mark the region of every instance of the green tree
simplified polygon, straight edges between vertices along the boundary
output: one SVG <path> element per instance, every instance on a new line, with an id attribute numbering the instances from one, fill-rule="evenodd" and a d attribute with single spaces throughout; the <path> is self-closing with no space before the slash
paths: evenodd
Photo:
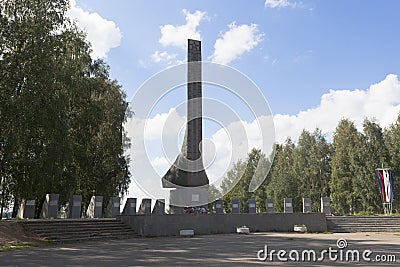
<path id="1" fill-rule="evenodd" d="M 258 177 L 266 176 L 266 172 L 264 171 L 269 163 L 264 154 L 258 149 L 253 148 L 249 153 L 245 161 L 240 160 L 234 164 L 233 168 L 228 172 L 221 184 L 221 188 L 224 195 L 222 199 L 224 204 L 225 210 L 227 213 L 231 212 L 231 205 L 232 199 L 238 199 L 241 207 L 241 212 L 248 213 L 248 199 L 255 198 L 257 203 L 257 207 L 265 210 L 263 194 L 263 184 L 254 192 L 249 192 L 249 186 L 252 179 L 262 179 Z M 262 167 L 256 171 L 259 163 Z"/>
<path id="2" fill-rule="evenodd" d="M 381 127 L 376 123 L 365 118 L 363 125 L 363 130 L 364 134 L 360 137 L 362 142 L 359 149 L 356 150 L 356 154 L 354 160 L 356 161 L 354 165 L 355 169 L 355 182 L 353 183 L 355 199 L 356 199 L 355 210 L 357 212 L 363 211 L 368 212 L 377 212 L 382 211 L 377 180 L 374 172 L 376 168 L 379 168 L 383 165 L 387 166 L 389 163 L 389 153 L 386 147 Z"/>
<path id="3" fill-rule="evenodd" d="M 208 189 L 208 197 L 209 201 L 208 208 L 209 211 L 213 211 L 214 209 L 214 200 L 216 200 L 220 198 L 221 196 L 221 192 L 215 185 L 211 184 Z"/>
<path id="4" fill-rule="evenodd" d="M 393 207 L 398 212 L 400 212 L 400 198 L 398 192 L 400 192 L 400 184 L 399 180 L 400 174 L 400 114 L 399 114 L 396 121 L 387 128 L 384 133 L 384 137 L 385 143 L 389 153 L 390 162 L 389 165 L 392 169 L 395 177 L 394 186 L 394 191 L 395 193 Z M 397 196 L 396 194 L 397 191 Z"/>
<path id="5" fill-rule="evenodd" d="M 342 119 L 336 128 L 333 139 L 333 143 L 332 170 L 330 185 L 331 195 L 331 200 L 333 211 L 340 214 L 346 214 L 355 212 L 356 202 L 356 197 L 354 191 L 354 185 L 356 184 L 355 175 L 356 170 L 358 169 L 356 157 L 360 154 L 361 145 L 362 145 L 361 135 L 357 130 L 353 122 L 346 119 Z"/>
<path id="6" fill-rule="evenodd" d="M 2 187 L 7 188 L 1 192 L 14 198 L 14 216 L 20 200 L 35 197 L 39 200 L 37 213 L 38 215 L 46 193 L 60 193 L 60 202 L 65 203 L 71 194 L 82 193 L 87 200 L 93 192 L 107 196 L 126 192 L 129 182 L 128 159 L 123 155 L 125 138 L 122 126 L 125 118 L 127 107 L 124 94 L 117 82 L 109 79 L 108 68 L 103 61 L 92 61 L 90 54 L 90 46 L 85 39 L 85 35 L 65 15 L 69 2 L 65 0 L 4 0 L 0 4 L 0 117 L 3 123 L 0 127 L 0 151 Z"/>
<path id="7" fill-rule="evenodd" d="M 274 160 L 272 167 L 270 171 L 270 181 L 267 185 L 265 190 L 268 197 L 274 199 L 275 210 L 278 212 L 283 212 L 283 198 L 292 198 L 294 211 L 301 211 L 301 197 L 299 193 L 299 181 L 295 175 L 293 168 L 293 153 L 295 146 L 290 138 L 288 138 L 283 145 L 276 145 L 276 152 Z"/>
<path id="8" fill-rule="evenodd" d="M 330 196 L 329 183 L 331 172 L 330 166 L 331 150 L 330 146 L 318 128 L 313 133 L 303 130 L 301 134 L 297 145 L 293 152 L 293 170 L 295 175 L 299 182 L 300 198 L 307 197 L 311 198 L 313 211 L 320 211 L 320 197 Z"/>

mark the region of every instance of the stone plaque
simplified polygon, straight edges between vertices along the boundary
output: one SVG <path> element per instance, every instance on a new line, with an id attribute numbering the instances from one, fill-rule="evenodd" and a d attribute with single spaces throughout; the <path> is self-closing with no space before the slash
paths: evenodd
<path id="1" fill-rule="evenodd" d="M 135 198 L 128 198 L 126 201 L 122 214 L 123 215 L 135 215 L 136 213 L 136 205 L 137 199 Z"/>
<path id="2" fill-rule="evenodd" d="M 267 198 L 266 201 L 266 212 L 269 213 L 274 213 L 274 199 L 270 198 Z"/>
<path id="3" fill-rule="evenodd" d="M 192 201 L 197 202 L 199 201 L 199 195 L 197 194 L 193 194 L 192 197 Z"/>
<path id="4" fill-rule="evenodd" d="M 307 213 L 312 212 L 311 199 L 309 198 L 303 198 L 303 213 Z"/>
<path id="5" fill-rule="evenodd" d="M 330 200 L 329 197 L 321 197 L 321 212 L 326 214 L 329 215 L 331 214 Z"/>
<path id="6" fill-rule="evenodd" d="M 165 214 L 165 199 L 157 199 L 153 209 L 152 214 L 161 215 Z"/>
<path id="7" fill-rule="evenodd" d="M 102 218 L 102 208 L 103 196 L 92 196 L 92 197 L 87 210 L 86 212 L 86 216 L 89 218 Z"/>
<path id="8" fill-rule="evenodd" d="M 293 213 L 292 198 L 284 198 L 284 212 L 287 213 Z"/>
<path id="9" fill-rule="evenodd" d="M 110 197 L 105 213 L 107 218 L 116 218 L 119 214 L 120 216 L 120 197 Z"/>
<path id="10" fill-rule="evenodd" d="M 35 200 L 22 200 L 20 206 L 18 210 L 17 217 L 21 218 L 34 219 L 35 211 Z"/>
<path id="11" fill-rule="evenodd" d="M 44 202 L 43 203 L 42 210 L 40 216 L 41 219 L 57 218 L 58 216 L 58 208 L 59 194 L 46 194 L 46 197 Z"/>
<path id="12" fill-rule="evenodd" d="M 81 217 L 82 209 L 82 196 L 80 195 L 74 195 L 70 198 L 67 211 L 67 217 L 70 218 L 79 218 Z"/>
<path id="13" fill-rule="evenodd" d="M 215 213 L 218 214 L 222 214 L 224 213 L 223 208 L 222 200 L 217 200 L 214 202 L 215 208 Z"/>
<path id="14" fill-rule="evenodd" d="M 144 215 L 151 214 L 151 199 L 148 199 L 144 198 L 144 200 L 143 198 L 140 206 L 139 209 L 138 214 Z"/>
<path id="15" fill-rule="evenodd" d="M 232 213 L 234 214 L 236 214 L 240 213 L 240 204 L 238 200 L 237 199 L 233 199 L 232 202 Z"/>
<path id="16" fill-rule="evenodd" d="M 255 214 L 256 212 L 256 200 L 254 199 L 249 199 L 248 202 L 249 213 L 251 214 Z"/>

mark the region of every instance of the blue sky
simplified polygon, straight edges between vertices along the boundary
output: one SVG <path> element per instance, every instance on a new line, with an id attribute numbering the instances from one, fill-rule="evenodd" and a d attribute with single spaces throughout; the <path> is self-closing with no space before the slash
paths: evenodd
<path id="1" fill-rule="evenodd" d="M 338 0 L 302 1 L 290 0 L 238 1 L 193 1 L 71 0 L 70 17 L 76 19 L 78 26 L 86 30 L 93 47 L 93 57 L 103 57 L 111 68 L 111 77 L 120 83 L 130 99 L 144 82 L 157 72 L 186 60 L 186 38 L 202 39 L 203 59 L 232 66 L 246 75 L 256 83 L 268 101 L 273 114 L 277 142 L 283 142 L 288 135 L 296 140 L 303 128 L 311 131 L 318 127 L 329 137 L 341 118 L 350 118 L 360 130 L 364 118 L 373 118 L 384 127 L 395 121 L 400 110 L 400 83 L 398 77 L 400 69 L 400 43 L 398 11 L 400 7 L 400 0 Z M 174 107 L 186 98 L 182 88 L 162 103 L 149 120 L 152 133 L 162 131 L 162 125 L 169 116 L 175 116 L 177 122 L 185 122 L 181 114 L 175 114 Z M 169 165 L 157 149 L 152 149 L 150 160 L 161 175 Z M 210 131 L 207 137 L 215 141 L 221 139 L 217 132 Z M 224 97 L 215 93 L 205 87 L 205 95 L 209 94 L 215 97 Z M 252 121 L 247 121 L 247 129 L 251 129 Z M 156 147 L 151 136 L 150 147 Z M 135 131 L 132 125 L 128 132 Z M 141 155 L 136 150 L 133 154 Z"/>
<path id="2" fill-rule="evenodd" d="M 396 33 L 400 24 L 397 13 L 400 7 L 400 3 L 394 0 L 376 1 L 319 1 L 289 2 L 297 3 L 296 7 L 284 7 L 270 8 L 262 1 L 135 1 L 128 0 L 108 1 L 84 0 L 77 1 L 77 5 L 90 12 L 96 12 L 102 17 L 115 23 L 122 33 L 121 45 L 108 51 L 106 61 L 110 64 L 112 77 L 120 81 L 130 98 L 144 80 L 165 67 L 166 63 L 157 64 L 151 61 L 150 57 L 156 50 L 177 53 L 182 61 L 185 57 L 185 50 L 174 47 L 164 47 L 158 42 L 161 36 L 160 27 L 167 24 L 176 25 L 185 24 L 184 9 L 192 13 L 198 10 L 206 13 L 206 18 L 201 21 L 198 27 L 203 43 L 203 57 L 211 55 L 215 41 L 221 34 L 229 29 L 228 25 L 235 21 L 237 25 L 246 24 L 256 24 L 259 31 L 263 36 L 263 40 L 254 48 L 228 64 L 248 75 L 263 91 L 269 102 L 273 113 L 292 114 L 318 105 L 322 94 L 327 93 L 329 89 L 367 89 L 371 84 L 381 81 L 390 73 L 397 74 L 400 66 L 400 37 Z"/>

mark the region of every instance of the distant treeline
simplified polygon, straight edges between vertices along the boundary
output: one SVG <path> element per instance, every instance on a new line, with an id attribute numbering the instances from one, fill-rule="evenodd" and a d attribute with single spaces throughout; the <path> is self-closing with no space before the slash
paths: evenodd
<path id="1" fill-rule="evenodd" d="M 109 67 L 101 60 L 92 60 L 90 47 L 84 33 L 65 15 L 70 1 L 66 0 L 53 1 L 49 0 L 5 0 L 0 3 L 0 192 L 0 202 L 2 209 L 14 203 L 14 216 L 20 200 L 37 198 L 39 209 L 46 193 L 60 193 L 60 202 L 64 205 L 72 194 L 82 194 L 85 204 L 94 193 L 107 197 L 122 194 L 127 191 L 130 180 L 128 160 L 124 155 L 124 148 L 128 145 L 123 126 L 128 110 L 125 94 L 118 83 L 109 78 Z"/>
<path id="2" fill-rule="evenodd" d="M 358 131 L 353 122 L 347 119 L 342 119 L 335 130 L 332 142 L 328 142 L 320 130 L 316 129 L 313 133 L 303 130 L 296 145 L 289 137 L 284 144 L 275 145 L 275 157 L 272 163 L 271 169 L 261 186 L 253 193 L 248 192 L 248 185 L 253 176 L 255 168 L 260 159 L 266 167 L 270 162 L 260 150 L 254 149 L 250 152 L 246 160 L 237 162 L 227 175 L 221 185 L 222 192 L 226 192 L 230 184 L 237 179 L 237 175 L 245 170 L 241 180 L 234 187 L 223 199 L 225 206 L 229 213 L 231 200 L 235 198 L 241 200 L 241 208 L 243 212 L 247 212 L 247 199 L 256 197 L 257 205 L 261 210 L 265 212 L 265 198 L 274 198 L 276 212 L 283 212 L 283 199 L 290 196 L 293 200 L 294 211 L 302 212 L 302 197 L 311 197 L 313 211 L 320 211 L 320 198 L 326 196 L 330 197 L 333 213 L 338 214 L 373 213 L 382 213 L 383 209 L 377 179 L 374 172 L 376 168 L 385 167 L 391 167 L 394 173 L 394 211 L 400 211 L 400 115 L 396 122 L 383 130 L 378 124 L 371 120 L 365 119 L 362 132 Z"/>

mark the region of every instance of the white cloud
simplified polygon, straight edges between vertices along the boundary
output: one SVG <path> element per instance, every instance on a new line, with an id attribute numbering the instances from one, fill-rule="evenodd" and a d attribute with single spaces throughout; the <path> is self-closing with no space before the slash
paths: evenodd
<path id="1" fill-rule="evenodd" d="M 211 166 L 206 170 L 211 182 L 225 177 L 226 172 L 230 170 L 239 159 L 244 159 L 251 150 L 253 148 L 261 149 L 267 156 L 271 154 L 274 141 L 272 137 L 271 116 L 262 116 L 250 122 L 244 121 L 237 121 L 230 124 L 226 127 L 221 129 L 214 133 L 210 139 L 215 148 L 215 160 Z"/>
<path id="2" fill-rule="evenodd" d="M 161 35 L 159 42 L 164 46 L 169 46 L 167 45 L 176 46 L 185 49 L 187 45 L 187 39 L 192 39 L 201 40 L 201 35 L 197 28 L 202 20 L 206 17 L 206 12 L 201 11 L 197 10 L 193 13 L 191 13 L 185 9 L 181 11 L 185 14 L 186 24 L 177 26 L 172 25 L 168 24 L 160 27 Z"/>
<path id="3" fill-rule="evenodd" d="M 152 197 L 161 194 L 168 194 L 167 190 L 161 188 L 161 177 L 167 170 L 173 157 L 167 157 L 163 151 L 162 140 L 169 145 L 178 147 L 176 138 L 179 134 L 180 130 L 186 121 L 185 117 L 178 115 L 176 109 L 172 108 L 166 113 L 157 114 L 148 119 L 135 117 L 129 118 L 124 126 L 131 141 L 131 148 L 125 153 L 131 157 L 131 165 L 133 177 L 129 190 L 129 196 L 141 198 L 144 197 Z M 149 171 L 149 168 L 153 168 L 154 171 Z"/>
<path id="4" fill-rule="evenodd" d="M 234 60 L 238 58 L 243 54 L 250 51 L 255 47 L 262 41 L 263 35 L 262 33 L 259 33 L 258 26 L 255 24 L 245 25 L 247 24 L 238 25 L 234 22 L 229 25 L 229 30 L 222 34 L 221 38 L 217 39 L 214 45 L 215 50 L 211 58 L 213 62 L 223 64 L 227 64 Z"/>
<path id="5" fill-rule="evenodd" d="M 171 160 L 166 158 L 166 157 L 161 156 L 156 156 L 152 161 L 151 159 L 151 164 L 159 175 L 161 177 L 163 176 L 171 165 Z"/>
<path id="6" fill-rule="evenodd" d="M 376 84 L 371 85 L 367 90 L 331 90 L 321 97 L 320 103 L 317 107 L 302 111 L 295 115 L 284 115 L 278 114 L 274 116 L 274 120 L 276 131 L 277 141 L 281 143 L 289 136 L 296 140 L 303 129 L 312 131 L 317 127 L 321 129 L 322 133 L 329 133 L 334 131 L 339 121 L 343 118 L 347 118 L 355 122 L 358 129 L 362 130 L 362 124 L 365 118 L 374 118 L 384 128 L 395 121 L 400 111 L 400 84 L 397 75 L 390 74 L 382 81 Z"/>
<path id="7" fill-rule="evenodd" d="M 291 7 L 293 8 L 297 6 L 297 3 L 295 2 L 291 2 L 287 0 L 266 0 L 265 2 L 265 6 L 271 8 L 278 8 Z"/>
<path id="8" fill-rule="evenodd" d="M 178 133 L 175 130 L 180 129 L 184 126 L 186 121 L 186 117 L 180 116 L 175 108 L 171 108 L 168 113 L 157 114 L 153 117 L 145 121 L 146 125 L 145 126 L 145 140 L 152 140 L 159 139 L 162 135 L 167 136 L 174 136 Z"/>
<path id="9" fill-rule="evenodd" d="M 364 117 L 373 118 L 383 127 L 387 126 L 395 121 L 400 111 L 400 81 L 396 75 L 390 74 L 382 81 L 372 85 L 367 90 L 331 90 L 322 96 L 320 103 L 317 107 L 302 111 L 295 115 L 286 115 L 278 114 L 274 116 L 276 142 L 283 143 L 289 135 L 293 140 L 297 140 L 302 130 L 306 129 L 312 131 L 317 127 L 321 129 L 322 133 L 333 133 L 340 119 L 347 118 L 355 122 L 356 126 L 361 129 Z M 133 169 L 142 170 L 148 160 L 155 171 L 155 175 L 143 172 L 137 179 L 144 184 L 148 181 L 155 183 L 147 186 L 153 190 L 165 191 L 161 186 L 161 177 L 166 171 L 179 153 L 180 147 L 177 136 L 182 133 L 182 128 L 186 121 L 185 117 L 178 114 L 175 109 L 171 109 L 167 112 L 156 115 L 146 120 L 134 118 L 127 125 L 128 134 L 132 139 L 132 147 L 129 153 L 132 157 Z M 251 122 L 237 121 L 230 124 L 210 135 L 209 141 L 213 143 L 211 147 L 204 146 L 205 158 L 215 158 L 206 170 L 211 183 L 223 177 L 226 173 L 238 159 L 240 155 L 245 156 L 249 150 L 254 147 L 261 148 L 270 146 L 271 141 L 262 136 L 259 126 L 260 121 L 263 128 L 262 132 L 270 132 L 269 118 L 265 116 Z M 129 194 L 135 198 L 142 194 L 133 182 Z M 161 146 L 173 146 L 175 152 L 171 154 L 164 154 Z M 144 150 L 138 149 L 140 141 L 148 144 Z M 142 129 L 146 124 L 144 136 L 137 132 L 137 129 Z M 215 152 L 215 156 L 206 155 Z M 161 140 L 163 134 L 164 140 Z"/>
<path id="10" fill-rule="evenodd" d="M 166 113 L 160 113 L 148 119 L 132 118 L 126 125 L 128 135 L 131 139 L 132 145 L 131 150 L 127 153 L 132 156 L 134 166 L 144 166 L 144 161 L 149 161 L 159 178 L 154 178 L 157 182 L 168 169 L 179 153 L 181 146 L 178 141 L 180 135 L 184 133 L 183 128 L 186 122 L 186 117 L 179 115 L 176 109 L 172 108 Z M 259 121 L 255 120 L 251 122 L 241 121 L 233 122 L 212 134 L 209 139 L 205 139 L 203 145 L 204 152 L 203 159 L 207 173 L 211 182 L 221 179 L 237 160 L 246 157 L 248 152 L 254 147 L 262 148 L 264 146 L 261 131 L 259 127 Z M 261 125 L 268 125 L 264 122 L 267 118 L 262 117 L 258 119 L 262 121 Z M 139 134 L 138 129 L 145 129 L 144 134 Z M 145 143 L 144 150 L 139 149 L 141 143 Z M 143 177 L 150 178 L 152 174 L 143 174 Z M 272 148 L 272 139 L 270 145 Z"/>
<path id="11" fill-rule="evenodd" d="M 156 62 L 157 63 L 166 61 L 171 62 L 177 57 L 177 54 L 170 54 L 166 51 L 161 52 L 157 50 L 151 56 L 152 61 Z"/>
<path id="12" fill-rule="evenodd" d="M 87 40 L 91 43 L 93 51 L 91 55 L 95 58 L 99 58 L 106 57 L 106 55 L 111 49 L 119 46 L 122 38 L 122 33 L 118 27 L 116 26 L 115 22 L 103 18 L 97 13 L 90 13 L 77 6 L 75 0 L 70 0 L 70 8 L 67 12 L 67 16 L 76 21 L 78 27 L 82 29 L 87 32 Z"/>

